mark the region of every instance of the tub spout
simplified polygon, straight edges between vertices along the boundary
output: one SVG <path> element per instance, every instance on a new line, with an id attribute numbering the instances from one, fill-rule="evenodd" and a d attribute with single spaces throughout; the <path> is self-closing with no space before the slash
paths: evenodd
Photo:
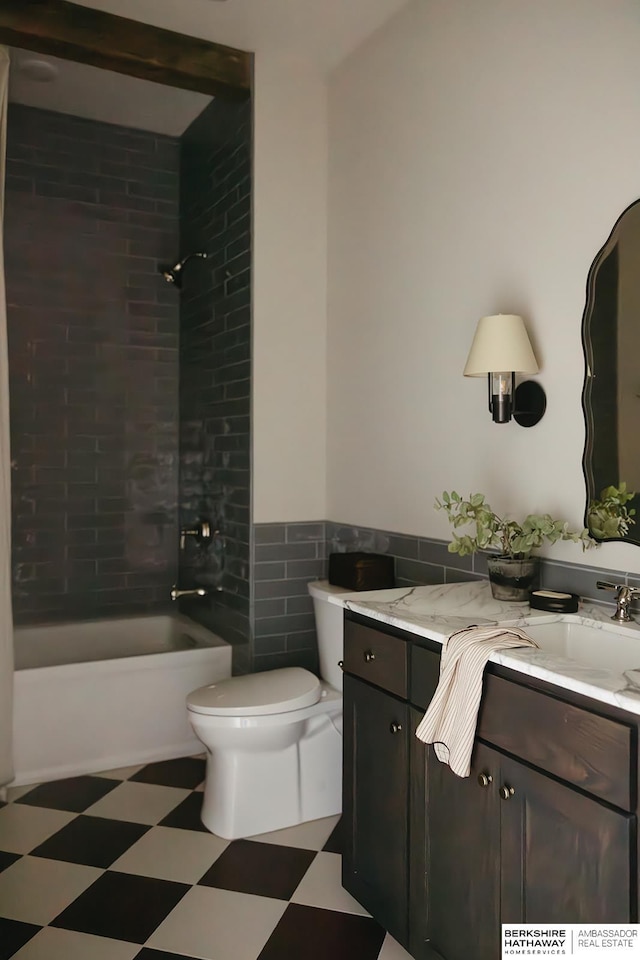
<path id="1" fill-rule="evenodd" d="M 194 596 L 203 597 L 207 595 L 207 590 L 201 588 L 181 590 L 177 588 L 177 585 L 173 585 L 170 595 L 173 602 L 182 597 L 189 596 Z"/>

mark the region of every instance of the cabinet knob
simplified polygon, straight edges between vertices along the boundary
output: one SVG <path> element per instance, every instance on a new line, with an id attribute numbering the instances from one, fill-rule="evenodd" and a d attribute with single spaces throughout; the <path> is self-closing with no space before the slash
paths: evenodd
<path id="1" fill-rule="evenodd" d="M 515 793 L 515 789 L 513 787 L 506 785 L 501 786 L 499 791 L 500 795 L 503 800 L 507 800 L 511 798 Z"/>
<path id="2" fill-rule="evenodd" d="M 489 786 L 493 781 L 493 777 L 489 774 L 483 772 L 478 775 L 478 783 L 481 787 L 485 788 Z"/>
<path id="3" fill-rule="evenodd" d="M 343 660 L 339 660 L 337 664 L 342 671 L 344 667 L 344 662 Z"/>
<path id="4" fill-rule="evenodd" d="M 370 650 L 364 652 L 364 659 L 366 663 L 373 662 L 375 659 L 375 654 Z"/>
<path id="5" fill-rule="evenodd" d="M 392 734 L 396 734 L 402 731 L 402 726 L 401 724 L 396 722 L 392 722 L 389 729 Z"/>

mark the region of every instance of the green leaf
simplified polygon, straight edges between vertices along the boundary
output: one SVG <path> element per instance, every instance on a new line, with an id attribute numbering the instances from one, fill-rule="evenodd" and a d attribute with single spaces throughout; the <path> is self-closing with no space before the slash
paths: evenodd
<path id="1" fill-rule="evenodd" d="M 473 493 L 465 500 L 455 491 L 442 493 L 442 501 L 436 498 L 435 509 L 444 509 L 454 532 L 448 551 L 464 556 L 483 550 L 497 548 L 506 556 L 527 556 L 546 541 L 552 544 L 560 540 L 579 542 L 584 549 L 596 544 L 586 528 L 579 532 L 572 531 L 566 521 L 553 519 L 549 514 L 528 514 L 522 522 L 500 516 L 493 511 L 484 494 Z M 589 526 L 596 537 L 605 529 L 605 519 L 616 518 L 619 532 L 633 522 L 633 509 L 628 511 L 624 505 L 634 495 L 626 493 L 621 484 L 621 488 L 608 488 L 603 493 L 603 501 L 594 502 L 597 509 L 591 509 L 589 515 Z M 605 492 L 610 494 L 613 489 L 613 495 L 604 498 Z"/>

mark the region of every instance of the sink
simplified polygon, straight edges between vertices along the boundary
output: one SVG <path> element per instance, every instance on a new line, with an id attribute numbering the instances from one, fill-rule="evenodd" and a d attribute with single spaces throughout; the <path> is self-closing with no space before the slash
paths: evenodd
<path id="1" fill-rule="evenodd" d="M 539 645 L 540 649 L 549 654 L 574 660 L 585 666 L 622 673 L 628 670 L 640 670 L 640 632 L 635 628 L 596 623 L 592 625 L 586 623 L 566 621 L 523 625 L 524 632 Z"/>

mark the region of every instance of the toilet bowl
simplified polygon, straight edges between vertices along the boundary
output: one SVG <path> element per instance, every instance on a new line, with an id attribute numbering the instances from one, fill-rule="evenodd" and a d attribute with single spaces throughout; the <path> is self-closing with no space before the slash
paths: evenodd
<path id="1" fill-rule="evenodd" d="M 281 829 L 341 812 L 342 728 L 342 696 L 343 608 L 328 602 L 328 595 L 348 592 L 321 581 L 309 584 L 316 618 L 321 680 L 305 668 L 290 667 L 235 677 L 193 691 L 187 698 L 188 717 L 195 733 L 206 748 L 207 766 L 201 820 L 208 829 L 222 838 L 235 839 Z"/>

